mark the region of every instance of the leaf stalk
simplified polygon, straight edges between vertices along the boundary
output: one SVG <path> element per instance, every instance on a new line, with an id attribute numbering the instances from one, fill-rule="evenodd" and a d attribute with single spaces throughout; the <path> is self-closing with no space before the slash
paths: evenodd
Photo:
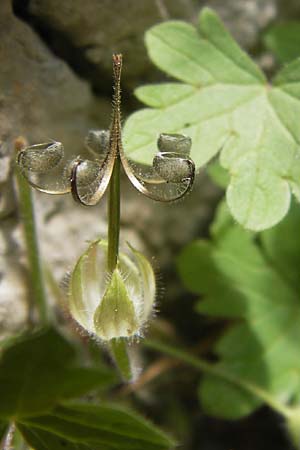
<path id="1" fill-rule="evenodd" d="M 159 352 L 173 357 L 204 373 L 206 373 L 220 378 L 240 388 L 261 400 L 274 410 L 283 416 L 288 420 L 294 413 L 293 408 L 286 406 L 278 401 L 277 399 L 262 388 L 250 382 L 244 381 L 234 376 L 224 369 L 192 355 L 185 351 L 163 343 L 153 340 L 147 340 L 143 343 L 146 347 Z"/>
<path id="2" fill-rule="evenodd" d="M 34 209 L 31 188 L 21 173 L 18 165 L 15 170 L 19 196 L 19 206 L 21 219 L 24 227 L 24 234 L 28 260 L 29 266 L 30 285 L 35 305 L 38 311 L 40 324 L 45 325 L 49 322 L 47 302 L 45 288 L 42 265 L 38 243 Z M 15 149 L 17 153 L 19 151 L 26 146 L 26 141 L 22 138 L 18 138 L 15 143 Z"/>

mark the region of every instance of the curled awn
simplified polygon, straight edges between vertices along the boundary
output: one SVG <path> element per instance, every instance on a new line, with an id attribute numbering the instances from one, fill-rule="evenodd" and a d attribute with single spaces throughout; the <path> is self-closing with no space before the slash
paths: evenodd
<path id="1" fill-rule="evenodd" d="M 87 206 L 92 206 L 98 203 L 101 199 L 108 186 L 112 173 L 116 156 L 116 149 L 110 143 L 110 130 L 90 130 L 84 141 L 86 148 L 90 151 L 91 159 L 83 159 L 79 156 L 70 159 L 66 158 L 62 143 L 54 141 L 28 146 L 20 151 L 17 160 L 22 173 L 31 185 L 38 190 L 51 194 L 65 194 L 71 192 L 75 200 Z M 152 167 L 139 164 L 126 157 L 121 144 L 119 148 L 119 154 L 125 173 L 137 190 L 153 200 L 167 202 L 176 200 L 184 196 L 192 188 L 195 172 L 194 164 L 189 155 L 191 140 L 188 136 L 163 133 L 158 138 L 158 152 L 154 157 Z"/>

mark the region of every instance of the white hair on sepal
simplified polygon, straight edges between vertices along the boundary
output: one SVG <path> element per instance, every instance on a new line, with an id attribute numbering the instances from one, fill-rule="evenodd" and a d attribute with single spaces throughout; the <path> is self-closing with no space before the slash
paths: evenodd
<path id="1" fill-rule="evenodd" d="M 69 295 L 69 291 L 72 274 L 72 269 L 68 269 L 63 276 L 59 283 L 59 286 L 64 293 L 68 296 Z"/>
<path id="2" fill-rule="evenodd" d="M 152 312 L 150 318 L 149 316 L 149 320 L 156 316 L 159 311 L 159 304 L 162 300 L 165 292 L 165 287 L 163 279 L 163 275 L 158 261 L 156 257 L 152 255 L 151 260 L 151 265 L 154 273 L 156 285 L 155 300 L 153 304 Z"/>

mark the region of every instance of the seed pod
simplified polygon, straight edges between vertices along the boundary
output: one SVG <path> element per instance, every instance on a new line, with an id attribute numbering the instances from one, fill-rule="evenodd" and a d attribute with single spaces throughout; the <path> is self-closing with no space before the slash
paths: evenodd
<path id="1" fill-rule="evenodd" d="M 114 162 L 111 158 L 106 160 L 101 163 L 98 161 L 82 160 L 78 158 L 73 161 L 70 167 L 71 171 L 71 175 L 70 179 L 71 185 L 71 191 L 74 199 L 85 206 L 91 206 L 97 204 L 103 195 L 109 182 Z"/>
<path id="2" fill-rule="evenodd" d="M 131 337 L 140 335 L 142 329 L 152 312 L 156 292 L 154 272 L 148 260 L 139 252 L 130 247 L 132 259 L 121 252 L 117 267 L 110 275 L 106 270 L 107 250 L 107 243 L 103 241 L 94 241 L 77 263 L 71 277 L 70 288 L 70 311 L 76 321 L 85 329 L 105 341 L 122 337 Z"/>
<path id="3" fill-rule="evenodd" d="M 192 173 L 193 169 L 190 159 L 181 157 L 181 155 L 177 153 L 165 152 L 159 152 L 154 158 L 153 162 L 153 166 L 158 175 L 166 181 L 174 183 L 179 183 L 192 177 Z"/>
<path id="4" fill-rule="evenodd" d="M 158 141 L 158 146 L 160 150 L 154 158 L 152 167 L 147 166 L 140 163 L 136 163 L 126 156 L 122 147 L 120 147 L 120 157 L 125 172 L 131 182 L 137 190 L 153 200 L 165 202 L 169 202 L 177 200 L 181 198 L 190 191 L 193 185 L 195 174 L 195 166 L 193 161 L 188 155 L 191 148 L 191 138 L 187 136 L 178 134 L 160 134 Z"/>
<path id="5" fill-rule="evenodd" d="M 88 149 L 92 151 L 95 155 L 100 156 L 105 156 L 108 150 L 109 141 L 110 137 L 110 131 L 108 130 L 89 130 L 89 131 L 85 139 L 85 144 Z"/>
<path id="6" fill-rule="evenodd" d="M 172 134 L 162 133 L 159 137 L 157 142 L 158 148 L 161 152 L 168 152 L 181 154 L 183 156 L 188 156 L 190 153 L 192 142 L 191 138 L 189 136 L 178 134 Z"/>
<path id="7" fill-rule="evenodd" d="M 19 166 L 24 171 L 31 171 L 39 173 L 45 173 L 50 171 L 60 163 L 63 158 L 64 154 L 63 145 L 59 142 L 54 141 L 35 145 L 29 146 L 23 149 L 19 152 L 17 161 Z"/>
<path id="8" fill-rule="evenodd" d="M 22 174 L 26 178 L 30 185 L 40 191 L 52 194 L 64 194 L 70 191 L 70 179 L 66 176 L 64 150 L 62 143 L 55 141 L 51 141 L 40 144 L 25 147 L 20 150 L 17 156 L 17 163 Z"/>

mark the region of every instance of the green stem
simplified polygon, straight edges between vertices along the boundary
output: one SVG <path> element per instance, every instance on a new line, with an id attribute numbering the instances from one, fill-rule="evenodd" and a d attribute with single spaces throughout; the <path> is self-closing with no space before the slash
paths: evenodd
<path id="1" fill-rule="evenodd" d="M 178 349 L 166 344 L 151 340 L 146 340 L 143 344 L 147 347 L 173 357 L 191 366 L 200 371 L 220 378 L 240 388 L 261 400 L 274 410 L 280 414 L 287 418 L 292 414 L 292 409 L 283 405 L 279 402 L 266 391 L 258 386 L 246 381 L 241 380 L 220 367 L 194 356 L 183 350 Z"/>
<path id="2" fill-rule="evenodd" d="M 18 167 L 16 167 L 16 176 L 19 194 L 19 206 L 22 222 L 23 222 L 25 239 L 29 268 L 30 284 L 34 301 L 39 314 L 39 318 L 41 325 L 46 325 L 48 322 L 48 311 L 45 291 L 42 266 L 40 258 L 35 222 L 34 207 L 32 198 L 31 189 L 27 182 L 22 175 Z"/>
<path id="3" fill-rule="evenodd" d="M 120 218 L 120 158 L 118 154 L 115 160 L 114 167 L 109 187 L 108 208 L 108 245 L 107 264 L 108 270 L 111 274 L 117 266 L 119 249 Z"/>
<path id="4" fill-rule="evenodd" d="M 132 374 L 130 360 L 128 355 L 127 346 L 125 340 L 126 339 L 120 338 L 116 339 L 112 339 L 110 343 L 110 345 L 111 351 L 120 371 L 122 376 L 124 380 L 129 381 L 132 379 Z"/>
<path id="5" fill-rule="evenodd" d="M 108 272 L 111 273 L 116 269 L 118 263 L 120 224 L 120 149 L 122 145 L 121 138 L 121 93 L 120 86 L 122 63 L 122 55 L 118 54 L 113 54 L 113 67 L 114 83 L 113 88 L 114 92 L 113 97 L 113 108 L 112 121 L 110 129 L 110 151 L 116 151 L 113 171 L 109 185 L 108 210 L 108 243 L 107 266 Z M 130 360 L 128 355 L 126 342 L 124 338 L 112 339 L 110 343 L 110 349 L 114 359 L 124 379 L 128 380 L 132 379 Z"/>
<path id="6" fill-rule="evenodd" d="M 118 261 L 119 247 L 120 221 L 120 159 L 119 154 L 116 157 L 112 176 L 110 181 L 108 203 L 108 247 L 107 262 L 108 272 L 112 273 L 117 266 Z M 132 378 L 130 362 L 127 350 L 127 346 L 124 338 L 119 338 L 117 339 L 113 339 L 110 343 L 110 350 L 123 378 L 128 381 Z"/>

